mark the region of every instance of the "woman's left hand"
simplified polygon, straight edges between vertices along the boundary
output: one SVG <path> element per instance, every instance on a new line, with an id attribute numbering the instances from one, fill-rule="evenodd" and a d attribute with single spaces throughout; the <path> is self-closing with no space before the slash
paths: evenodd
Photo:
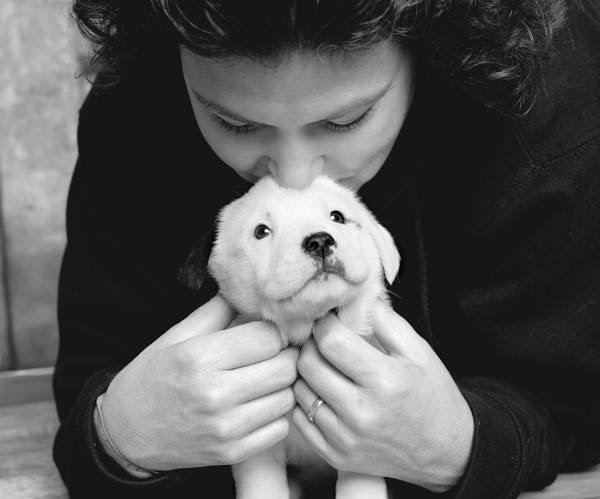
<path id="1" fill-rule="evenodd" d="M 428 343 L 417 334 L 412 327 L 387 304 L 378 300 L 372 320 L 375 336 L 387 353 L 381 352 L 349 329 L 332 313 L 315 323 L 313 337 L 303 346 L 298 362 L 298 370 L 301 377 L 295 384 L 294 390 L 298 403 L 293 412 L 293 421 L 312 446 L 330 465 L 339 470 L 395 478 L 438 492 L 447 490 L 457 483 L 464 472 L 470 455 L 473 433 L 473 417 L 466 401 L 449 373 Z M 325 402 L 316 412 L 313 423 L 309 422 L 307 414 L 318 396 Z"/>

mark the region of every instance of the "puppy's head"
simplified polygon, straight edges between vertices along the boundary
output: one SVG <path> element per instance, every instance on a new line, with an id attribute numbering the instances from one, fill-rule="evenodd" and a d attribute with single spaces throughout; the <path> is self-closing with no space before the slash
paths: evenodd
<path id="1" fill-rule="evenodd" d="M 391 236 L 375 219 L 352 191 L 323 176 L 316 179 L 311 186 L 303 190 L 295 190 L 281 187 L 271 176 L 262 179 L 243 196 L 223 208 L 218 217 L 217 236 L 208 264 L 209 271 L 219 285 L 221 292 L 240 313 L 262 317 L 273 321 L 290 342 L 300 343 L 307 338 L 292 332 L 300 329 L 291 325 L 300 322 L 311 324 L 332 309 L 343 308 L 365 293 L 377 296 L 383 289 L 383 276 L 390 284 L 396 276 L 399 266 L 399 255 Z M 307 336 L 305 328 L 301 328 L 303 336 Z"/>

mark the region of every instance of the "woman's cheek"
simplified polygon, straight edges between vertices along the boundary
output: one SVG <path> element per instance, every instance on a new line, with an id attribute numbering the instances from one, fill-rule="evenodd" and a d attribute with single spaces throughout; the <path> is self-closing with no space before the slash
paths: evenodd
<path id="1" fill-rule="evenodd" d="M 253 177 L 247 177 L 243 175 L 246 180 L 254 181 L 256 176 L 262 176 L 258 170 L 264 170 L 264 168 L 260 168 L 259 161 L 261 157 L 261 150 L 247 138 L 241 138 L 231 134 L 234 137 L 221 137 L 218 135 L 211 137 L 211 141 L 207 140 L 209 145 L 220 159 L 239 174 L 251 174 Z M 228 135 L 228 132 L 224 132 Z"/>
<path id="2" fill-rule="evenodd" d="M 375 161 L 380 160 L 382 155 L 387 156 L 394 142 L 397 135 L 393 128 L 389 126 L 389 123 L 379 122 L 364 132 L 360 137 L 356 137 L 350 142 L 351 147 L 346 150 L 346 154 L 351 157 L 360 158 L 361 163 L 364 165 L 370 164 Z"/>
<path id="3" fill-rule="evenodd" d="M 240 159 L 242 155 L 240 148 L 239 140 L 236 140 L 237 136 L 221 128 L 209 118 L 202 116 L 197 116 L 197 121 L 201 132 L 206 142 L 213 151 L 223 162 L 236 169 L 239 167 Z"/>
<path id="4" fill-rule="evenodd" d="M 381 142 L 381 147 L 387 147 L 390 143 L 394 143 L 403 124 L 407 113 L 397 111 L 395 107 L 390 107 L 385 114 L 384 119 L 379 124 L 377 132 Z"/>
<path id="5" fill-rule="evenodd" d="M 234 142 L 229 142 L 229 144 L 223 142 L 211 146 L 219 158 L 229 166 L 235 170 L 241 172 L 246 172 L 251 170 L 255 162 L 252 154 L 244 147 Z"/>

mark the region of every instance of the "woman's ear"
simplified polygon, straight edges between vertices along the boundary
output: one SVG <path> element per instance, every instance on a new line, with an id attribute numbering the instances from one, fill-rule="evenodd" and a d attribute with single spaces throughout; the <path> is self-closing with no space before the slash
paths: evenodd
<path id="1" fill-rule="evenodd" d="M 373 214 L 365 207 L 364 210 L 363 224 L 365 229 L 373 241 L 377 249 L 384 272 L 387 283 L 391 285 L 399 270 L 400 264 L 400 255 L 392 237 L 388 230 L 378 223 Z"/>
<path id="2" fill-rule="evenodd" d="M 196 291 L 200 290 L 204 279 L 208 271 L 208 261 L 216 234 L 216 226 L 213 224 L 212 228 L 203 234 L 202 237 L 195 242 L 185 262 L 180 268 L 178 272 L 178 281 L 187 287 Z"/>

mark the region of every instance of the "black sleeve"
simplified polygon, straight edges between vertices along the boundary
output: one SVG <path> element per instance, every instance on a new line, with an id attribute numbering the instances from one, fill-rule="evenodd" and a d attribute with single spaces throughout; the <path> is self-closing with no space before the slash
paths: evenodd
<path id="1" fill-rule="evenodd" d="M 119 90 L 106 94 L 93 88 L 81 110 L 78 131 L 79 155 L 70 187 L 67 210 L 67 243 L 60 274 L 58 312 L 60 342 L 53 383 L 60 424 L 53 447 L 54 460 L 72 498 L 109 497 L 213 497 L 217 490 L 220 498 L 233 497 L 233 484 L 229 466 L 175 471 L 147 480 L 133 478 L 104 456 L 95 440 L 93 413 L 96 397 L 105 391 L 113 376 L 151 342 L 216 293 L 216 285 L 209 278 L 200 292 L 192 292 L 177 281 L 178 270 L 198 236 L 211 227 L 216 212 L 225 199 L 203 193 L 207 186 L 220 181 L 218 174 L 212 178 L 206 170 L 212 158 L 188 139 L 197 135 L 178 128 L 177 123 L 186 123 L 185 101 L 179 109 L 171 101 L 162 106 L 144 106 L 142 95 L 135 101 L 136 92 L 125 93 L 130 100 L 121 97 Z"/>

